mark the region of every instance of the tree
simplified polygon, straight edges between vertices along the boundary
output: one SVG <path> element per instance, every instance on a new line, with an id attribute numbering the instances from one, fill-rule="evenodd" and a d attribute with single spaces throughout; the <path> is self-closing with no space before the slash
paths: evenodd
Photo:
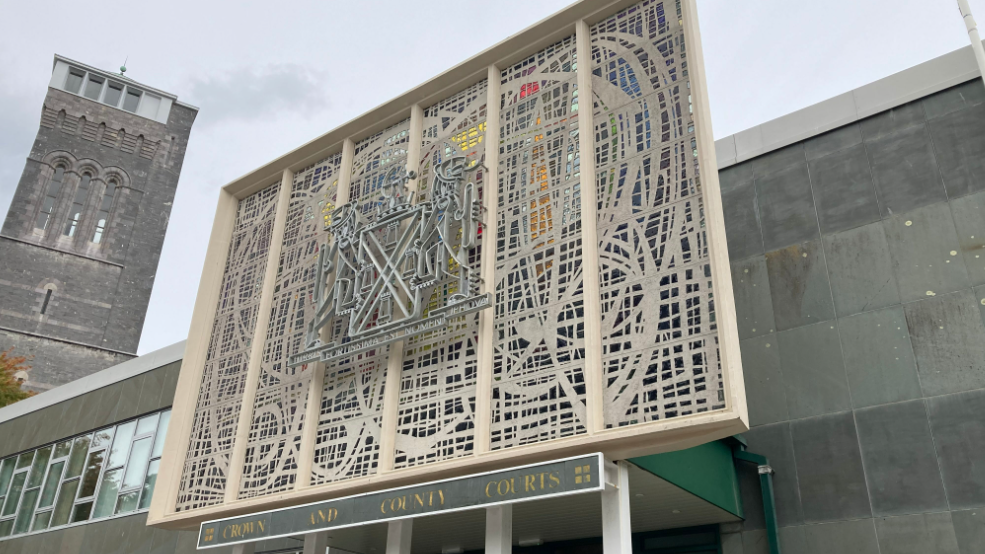
<path id="1" fill-rule="evenodd" d="M 16 377 L 17 372 L 30 370 L 31 366 L 26 364 L 28 358 L 23 356 L 12 356 L 13 347 L 7 350 L 0 352 L 0 407 L 6 406 L 34 395 L 34 392 L 21 389 L 21 380 Z"/>

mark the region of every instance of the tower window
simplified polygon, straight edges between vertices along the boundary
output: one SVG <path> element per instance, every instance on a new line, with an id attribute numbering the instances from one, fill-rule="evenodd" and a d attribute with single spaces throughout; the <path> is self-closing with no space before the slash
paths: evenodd
<path id="1" fill-rule="evenodd" d="M 69 72 L 66 83 L 66 90 L 73 93 L 78 94 L 85 76 L 85 73 L 79 70 L 72 68 Z"/>
<path id="2" fill-rule="evenodd" d="M 91 176 L 88 172 L 83 174 L 74 199 L 64 233 L 66 236 L 73 237 L 79 224 L 84 210 L 90 187 Z"/>
<path id="3" fill-rule="evenodd" d="M 101 92 L 104 79 L 95 75 L 90 74 L 87 81 L 84 96 L 93 100 L 98 100 Z"/>
<path id="4" fill-rule="evenodd" d="M 139 91 L 136 91 L 128 87 L 126 97 L 123 104 L 123 109 L 130 112 L 136 112 L 140 99 L 141 95 Z"/>
<path id="5" fill-rule="evenodd" d="M 92 242 L 96 243 L 100 243 L 104 235 L 109 217 L 110 210 L 112 206 L 115 195 L 117 184 L 114 180 L 110 180 L 107 184 L 100 206 L 97 216 L 97 223 Z"/>
<path id="6" fill-rule="evenodd" d="M 119 104 L 120 99 L 123 93 L 123 85 L 115 82 L 110 81 L 103 101 L 105 103 L 112 106 L 117 107 Z"/>
<path id="7" fill-rule="evenodd" d="M 52 296 L 52 290 L 48 289 L 46 292 L 41 308 L 40 312 L 42 315 L 45 314 L 51 298 Z"/>
<path id="8" fill-rule="evenodd" d="M 46 229 L 53 215 L 60 193 L 65 170 L 64 166 L 60 165 L 56 167 L 54 175 L 48 186 L 41 208 L 36 221 L 36 228 L 42 230 Z"/>

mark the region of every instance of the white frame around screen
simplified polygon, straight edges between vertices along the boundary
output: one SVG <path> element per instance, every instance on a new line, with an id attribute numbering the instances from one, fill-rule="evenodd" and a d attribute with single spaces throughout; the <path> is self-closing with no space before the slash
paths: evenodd
<path id="1" fill-rule="evenodd" d="M 238 498 L 239 485 L 226 486 L 224 502 L 178 512 L 176 504 L 228 252 L 237 216 L 238 202 L 280 180 L 281 190 L 266 267 L 270 277 L 264 280 L 253 344 L 256 351 L 250 358 L 243 404 L 250 407 L 260 369 L 260 348 L 266 335 L 266 316 L 271 310 L 272 293 L 294 172 L 341 151 L 337 204 L 347 202 L 355 143 L 409 117 L 411 133 L 421 129 L 423 109 L 488 77 L 488 98 L 499 99 L 501 70 L 567 37 L 575 35 L 579 60 L 591 59 L 591 25 L 639 2 L 635 0 L 581 0 L 408 92 L 222 187 L 200 282 L 173 407 L 174 412 L 160 471 L 158 490 L 148 516 L 148 524 L 170 529 L 191 529 L 203 521 L 225 518 L 233 514 L 265 511 L 269 503 L 296 505 L 476 471 L 503 468 L 516 464 L 602 451 L 610 459 L 622 459 L 688 448 L 749 430 L 722 205 L 695 0 L 681 0 L 689 56 L 688 65 L 697 146 L 716 306 L 725 409 L 607 429 L 603 420 L 604 369 L 602 362 L 601 309 L 595 302 L 585 304 L 585 365 L 587 429 L 584 434 L 492 451 L 489 444 L 492 367 L 491 339 L 492 311 L 487 309 L 480 320 L 478 378 L 476 398 L 475 448 L 469 455 L 407 468 L 393 469 L 397 409 L 384 399 L 379 470 L 373 475 L 312 486 L 309 474 L 315 446 L 315 425 L 305 425 L 299 451 L 298 476 L 294 489 L 264 497 Z M 597 297 L 599 292 L 596 226 L 582 226 L 584 297 Z M 243 409 L 233 442 L 229 480 L 238 483 L 249 430 L 250 409 Z M 595 143 L 580 141 L 581 174 L 595 175 Z M 591 63 L 578 64 L 578 91 L 583 98 L 592 98 Z M 487 102 L 487 137 L 499 136 L 499 101 Z M 497 140 L 486 140 L 486 165 L 498 168 L 499 152 Z M 582 220 L 596 221 L 594 200 L 582 201 Z M 580 118 L 580 136 L 594 136 L 592 117 Z M 494 282 L 495 263 L 483 263 L 482 274 L 486 283 Z M 316 372 L 308 393 L 321 395 L 322 381 Z M 486 218 L 495 222 L 497 202 L 488 200 Z M 399 379 L 387 379 L 387 391 L 399 389 Z M 308 403 L 308 416 L 317 416 L 318 403 Z M 492 232 L 484 240 L 496 240 Z"/>
<path id="2" fill-rule="evenodd" d="M 9 515 L 0 515 L 0 532 L 6 532 L 5 524 L 9 522 L 10 532 L 0 537 L 1 541 L 102 520 L 145 512 L 149 509 L 149 498 L 143 508 L 145 496 L 153 496 L 157 474 L 149 475 L 148 470 L 157 461 L 159 470 L 166 432 L 172 411 L 168 408 L 116 423 L 110 426 L 77 435 L 0 459 L 0 513 L 9 496 L 17 474 L 25 474 L 24 483 L 17 495 L 17 504 Z M 150 440 L 150 449 L 142 462 L 143 474 L 139 485 L 123 489 L 122 483 L 131 464 L 134 444 L 142 440 Z M 93 516 L 102 491 L 106 473 L 120 470 L 120 485 L 115 493 L 109 514 L 98 517 Z M 134 433 L 130 434 L 122 465 L 109 466 L 109 459 L 121 427 L 134 424 Z M 73 481 L 77 482 L 72 498 L 67 507 L 67 522 L 51 527 L 51 520 L 59 506 L 65 486 Z M 81 496 L 91 457 L 102 454 L 103 459 L 99 466 L 92 495 Z M 42 507 L 38 506 L 50 479 L 52 468 L 61 464 L 50 505 Z M 19 523 L 25 497 L 33 491 L 37 491 L 24 531 L 15 532 Z M 39 453 L 48 450 L 43 474 L 38 484 L 30 486 Z M 70 477 L 66 475 L 78 447 L 85 448 L 78 474 Z M 133 508 L 119 513 L 122 496 L 137 492 L 137 501 Z M 152 429 L 137 435 L 136 430 L 141 421 L 154 417 Z M 74 521 L 77 509 L 89 503 L 88 513 L 84 519 Z M 3 478 L 3 466 L 9 461 L 15 466 L 8 481 Z M 26 455 L 31 455 L 31 460 L 24 468 L 16 469 L 17 460 Z M 104 442 L 94 447 L 92 438 L 101 433 L 110 433 Z M 55 458 L 59 446 L 67 445 L 68 453 Z M 35 529 L 40 517 L 49 516 L 43 528 Z M 149 476 L 155 480 L 147 489 Z"/>

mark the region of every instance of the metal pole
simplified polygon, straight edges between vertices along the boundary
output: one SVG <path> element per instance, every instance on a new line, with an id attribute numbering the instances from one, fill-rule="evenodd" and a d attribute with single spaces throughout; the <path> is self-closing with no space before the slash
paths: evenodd
<path id="1" fill-rule="evenodd" d="M 983 82 L 985 82 L 985 48 L 983 48 L 982 41 L 978 31 L 977 26 L 972 14 L 967 0 L 957 0 L 960 13 L 964 20 L 979 69 L 982 76 Z"/>

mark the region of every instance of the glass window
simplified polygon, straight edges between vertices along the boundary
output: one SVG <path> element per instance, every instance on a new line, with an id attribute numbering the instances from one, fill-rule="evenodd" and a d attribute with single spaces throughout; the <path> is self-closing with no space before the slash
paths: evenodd
<path id="1" fill-rule="evenodd" d="M 151 415 L 140 419 L 137 426 L 136 436 L 142 436 L 150 432 L 154 431 L 157 426 L 160 414 L 153 414 Z"/>
<path id="2" fill-rule="evenodd" d="M 87 498 L 93 495 L 95 492 L 103 462 L 105 451 L 99 451 L 90 453 L 82 483 L 81 490 L 79 496 L 81 498 Z"/>
<path id="3" fill-rule="evenodd" d="M 116 503 L 117 496 L 120 486 L 121 475 L 123 471 L 122 468 L 107 471 L 103 477 L 99 493 L 92 516 L 95 518 L 104 517 L 112 514 Z"/>
<path id="4" fill-rule="evenodd" d="M 170 409 L 100 430 L 94 433 L 73 438 L 0 460 L 0 537 L 31 532 L 41 532 L 66 525 L 149 508 L 159 468 L 164 436 L 170 417 Z"/>
<path id="5" fill-rule="evenodd" d="M 4 459 L 0 465 L 0 497 L 5 496 L 6 491 L 12 477 L 14 469 L 15 459 L 13 458 Z"/>
<path id="6" fill-rule="evenodd" d="M 73 68 L 69 70 L 69 74 L 67 78 L 65 87 L 67 91 L 78 94 L 85 76 L 85 72 Z"/>
<path id="7" fill-rule="evenodd" d="M 139 505 L 140 509 L 146 509 L 150 507 L 152 496 L 156 482 L 160 461 L 158 458 L 150 463 L 144 484 Z"/>
<path id="8" fill-rule="evenodd" d="M 56 207 L 62 186 L 65 170 L 65 166 L 59 165 L 55 169 L 52 179 L 47 188 L 36 222 L 36 228 L 42 230 L 46 229 Z"/>
<path id="9" fill-rule="evenodd" d="M 141 94 L 139 91 L 136 91 L 128 87 L 126 96 L 123 105 L 123 109 L 130 112 L 136 112 L 140 100 Z"/>
<path id="10" fill-rule="evenodd" d="M 159 457 L 162 455 L 170 417 L 170 410 L 169 410 L 162 413 L 156 436 L 155 442 L 152 454 L 153 459 Z"/>
<path id="11" fill-rule="evenodd" d="M 97 214 L 97 223 L 92 242 L 97 243 L 101 242 L 106 228 L 110 210 L 112 206 L 115 195 L 117 184 L 114 180 L 110 180 L 107 184 L 100 206 L 99 212 Z"/>
<path id="12" fill-rule="evenodd" d="M 100 77 L 90 74 L 86 84 L 84 96 L 93 100 L 98 100 L 101 92 L 104 79 Z"/>
<path id="13" fill-rule="evenodd" d="M 38 508 L 48 508 L 54 503 L 54 499 L 57 488 L 65 463 L 63 460 L 52 465 L 47 476 L 39 504 Z"/>
<path id="14" fill-rule="evenodd" d="M 130 446 L 131 440 L 133 437 L 137 422 L 132 421 L 118 427 L 111 451 L 107 468 L 115 468 L 123 465 L 126 461 Z"/>
<path id="15" fill-rule="evenodd" d="M 84 173 L 81 178 L 79 185 L 77 189 L 65 228 L 64 235 L 73 237 L 82 217 L 89 191 L 90 184 L 92 176 L 88 173 Z"/>
<path id="16" fill-rule="evenodd" d="M 123 86 L 122 84 L 110 81 L 108 85 L 106 93 L 103 102 L 112 106 L 117 107 L 123 92 Z"/>
<path id="17" fill-rule="evenodd" d="M 43 530 L 47 528 L 50 521 L 52 514 L 51 510 L 37 514 L 34 525 L 32 525 L 31 530 L 34 531 Z"/>
<path id="18" fill-rule="evenodd" d="M 27 476 L 26 472 L 21 472 L 14 475 L 9 492 L 4 503 L 0 516 L 7 516 L 14 513 L 18 504 L 25 480 Z"/>
<path id="19" fill-rule="evenodd" d="M 86 435 L 75 439 L 71 456 L 69 461 L 69 465 L 66 474 L 66 479 L 81 475 L 91 439 L 92 435 Z"/>
<path id="20" fill-rule="evenodd" d="M 57 503 L 53 513 L 51 525 L 56 527 L 62 525 L 67 524 L 80 482 L 79 478 L 63 483 L 59 493 Z"/>
<path id="21" fill-rule="evenodd" d="M 31 470 L 31 474 L 29 482 L 27 486 L 29 488 L 40 486 L 45 473 L 45 471 L 52 449 L 51 445 L 38 450 Z"/>
<path id="22" fill-rule="evenodd" d="M 27 531 L 30 525 L 39 492 L 39 489 L 33 489 L 24 493 L 20 508 L 18 511 L 13 533 L 16 534 L 22 533 Z"/>

